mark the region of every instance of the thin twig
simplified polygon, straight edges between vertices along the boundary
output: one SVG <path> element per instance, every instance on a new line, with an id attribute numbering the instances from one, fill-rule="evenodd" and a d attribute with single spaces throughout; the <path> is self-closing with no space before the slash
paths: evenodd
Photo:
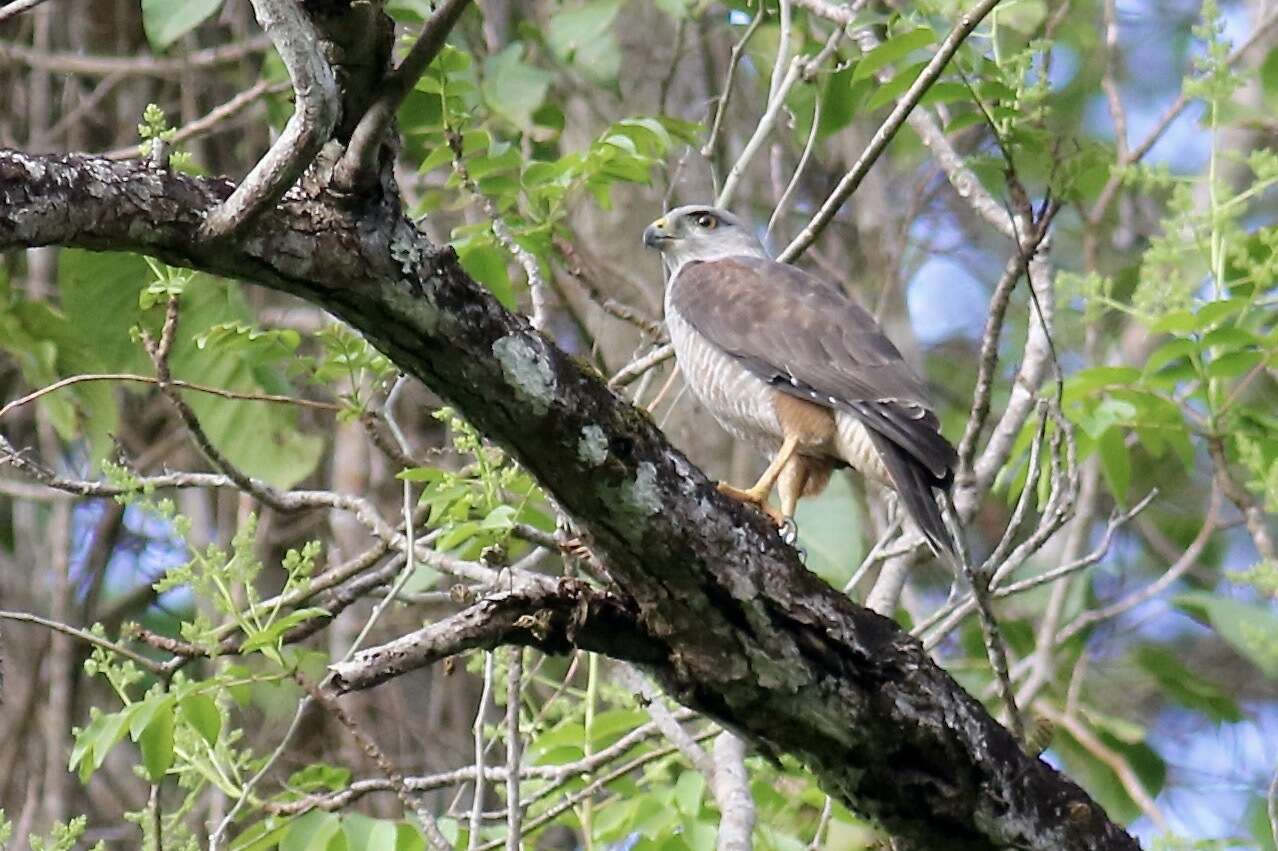
<path id="1" fill-rule="evenodd" d="M 667 343 L 657 347 L 647 354 L 636 359 L 626 366 L 616 372 L 608 381 L 608 386 L 614 389 L 627 385 L 648 371 L 674 356 L 674 350 L 672 345 Z"/>
<path id="2" fill-rule="evenodd" d="M 116 643 L 87 631 L 33 614 L 22 612 L 0 610 L 0 619 L 39 625 L 125 657 L 152 673 L 158 675 L 163 674 L 165 669 L 161 664 L 120 644 Z"/>
<path id="3" fill-rule="evenodd" d="M 978 4 L 963 15 L 939 46 L 936 53 L 880 126 L 854 165 L 843 177 L 813 218 L 790 243 L 778 258 L 782 262 L 791 262 L 812 244 L 820 233 L 856 189 L 919 101 L 941 74 L 957 50 L 976 27 L 998 4 L 1001 0 L 981 0 Z"/>
<path id="4" fill-rule="evenodd" d="M 507 837 L 507 851 L 520 851 L 523 813 L 520 801 L 520 768 L 522 741 L 519 720 L 522 701 L 524 647 L 511 647 L 507 683 L 506 732 L 507 738 L 506 747 Z"/>
<path id="5" fill-rule="evenodd" d="M 1128 795 L 1163 834 L 1169 832 L 1170 827 L 1165 817 L 1125 757 L 1105 744 L 1074 716 L 1061 713 L 1046 701 L 1039 700 L 1034 703 L 1034 710 L 1059 727 L 1064 729 L 1085 749 L 1112 770 Z"/>
<path id="6" fill-rule="evenodd" d="M 47 52 L 0 41 L 0 62 L 22 63 L 34 69 L 60 74 L 106 77 L 113 75 L 171 77 L 188 71 L 232 64 L 271 48 L 270 39 L 265 36 L 257 36 L 246 40 L 198 50 L 182 56 L 160 57 L 150 55 L 130 56 L 96 56 L 65 52 Z M 0 13 L 7 12 L 10 7 L 6 6 Z"/>
<path id="7" fill-rule="evenodd" d="M 759 9 L 740 40 L 732 48 L 723 92 L 716 100 L 716 109 L 709 136 L 701 149 L 702 157 L 711 158 L 719 137 L 723 118 L 731 97 L 736 70 L 749 42 L 765 18 L 764 6 L 761 1 Z"/>
<path id="8" fill-rule="evenodd" d="M 471 851 L 475 851 L 478 844 L 479 833 L 483 808 L 484 786 L 485 751 L 484 727 L 494 675 L 494 653 L 486 650 L 485 655 L 483 685 L 472 729 L 474 741 L 474 763 L 475 773 L 473 798 L 470 816 L 467 848 Z"/>
<path id="9" fill-rule="evenodd" d="M 369 186 L 376 179 L 379 149 L 397 110 L 442 48 L 449 34 L 470 0 L 443 0 L 424 23 L 416 41 L 401 63 L 380 82 L 377 96 L 356 125 L 345 153 L 334 170 L 334 186 L 342 191 L 352 193 Z"/>
<path id="10" fill-rule="evenodd" d="M 44 396 L 61 389 L 81 383 L 104 381 L 136 382 L 157 385 L 161 383 L 159 379 L 151 376 L 125 373 L 95 373 L 69 376 L 12 401 L 0 408 L 0 418 Z M 334 412 L 342 410 L 341 405 L 280 395 L 241 392 L 170 378 L 167 382 L 170 386 L 217 396 L 226 399 L 289 404 L 301 407 Z"/>
<path id="11" fill-rule="evenodd" d="M 170 141 L 171 145 L 178 146 L 190 140 L 204 136 L 218 129 L 221 125 L 264 97 L 290 90 L 289 84 L 261 81 L 250 88 L 237 94 L 229 100 L 211 110 L 205 115 L 178 128 Z M 106 152 L 103 157 L 113 160 L 125 160 L 139 157 L 139 145 L 130 145 Z"/>
<path id="12" fill-rule="evenodd" d="M 447 142 L 453 153 L 453 167 L 463 185 L 480 202 L 496 240 L 505 250 L 513 256 L 524 272 L 531 298 L 532 310 L 531 322 L 534 328 L 545 332 L 549 321 L 550 293 L 536 256 L 519 244 L 509 226 L 491 199 L 483 193 L 471 177 L 463 156 L 462 136 L 454 131 L 449 130 L 445 133 Z"/>

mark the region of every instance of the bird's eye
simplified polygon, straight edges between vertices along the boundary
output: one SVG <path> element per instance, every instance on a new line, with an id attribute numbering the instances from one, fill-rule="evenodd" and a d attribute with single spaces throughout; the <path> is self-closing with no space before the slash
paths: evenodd
<path id="1" fill-rule="evenodd" d="M 707 230 L 712 229 L 717 226 L 718 221 L 713 215 L 707 214 L 702 214 L 696 218 L 697 225 L 702 228 Z"/>

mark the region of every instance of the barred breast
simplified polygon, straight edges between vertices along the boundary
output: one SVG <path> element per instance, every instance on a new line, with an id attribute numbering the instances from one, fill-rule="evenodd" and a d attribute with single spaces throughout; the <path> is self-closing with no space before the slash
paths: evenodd
<path id="1" fill-rule="evenodd" d="M 751 373 L 694 329 L 667 301 L 666 323 L 679 367 L 691 392 L 719 423 L 736 438 L 747 441 L 772 454 L 780 447 L 781 430 L 772 401 L 773 390 L 761 379 Z"/>

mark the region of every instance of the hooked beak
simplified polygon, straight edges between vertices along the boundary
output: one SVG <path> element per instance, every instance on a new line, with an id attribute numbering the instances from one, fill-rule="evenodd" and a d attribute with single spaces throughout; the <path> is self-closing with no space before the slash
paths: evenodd
<path id="1" fill-rule="evenodd" d="M 665 217 L 655 221 L 646 228 L 643 233 L 643 243 L 645 247 L 654 248 L 661 248 L 662 244 L 675 238 L 666 230 L 667 224 Z"/>

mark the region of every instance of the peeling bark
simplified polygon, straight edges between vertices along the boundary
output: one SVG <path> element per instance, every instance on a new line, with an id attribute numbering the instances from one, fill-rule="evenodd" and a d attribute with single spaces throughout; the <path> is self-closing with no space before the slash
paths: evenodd
<path id="1" fill-rule="evenodd" d="M 205 215 L 231 193 L 231 184 L 82 156 L 32 156 L 0 150 L 0 249 L 56 244 L 95 249 L 130 250 L 298 295 L 349 322 L 406 371 L 449 400 L 486 435 L 515 454 L 585 531 L 620 589 L 634 602 L 632 641 L 615 641 L 610 652 L 627 656 L 626 647 L 642 647 L 641 661 L 680 702 L 716 718 L 767 755 L 792 754 L 811 767 L 831 794 L 882 823 L 906 844 L 922 848 L 1131 849 L 1137 844 L 1071 781 L 1031 756 L 893 622 L 857 605 L 805 569 L 764 518 L 717 492 L 712 483 L 671 446 L 647 416 L 620 400 L 599 379 L 498 303 L 462 271 L 451 250 L 434 247 L 404 218 L 393 192 L 350 200 L 324 193 L 336 152 L 325 151 L 301 183 L 251 225 L 238 245 L 207 245 L 196 238 Z"/>

